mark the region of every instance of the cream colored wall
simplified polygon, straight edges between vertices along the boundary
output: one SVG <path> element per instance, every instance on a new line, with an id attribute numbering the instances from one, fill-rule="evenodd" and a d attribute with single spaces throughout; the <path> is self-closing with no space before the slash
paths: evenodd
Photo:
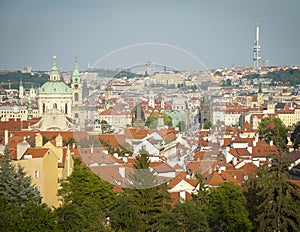
<path id="1" fill-rule="evenodd" d="M 278 116 L 282 121 L 285 125 L 286 126 L 291 126 L 295 124 L 296 124 L 297 120 L 296 122 L 296 118 L 295 114 L 278 114 Z"/>
<path id="2" fill-rule="evenodd" d="M 50 208 L 59 206 L 58 205 L 57 191 L 58 187 L 58 175 L 57 156 L 49 149 L 43 158 L 38 158 L 28 159 L 16 161 L 13 163 L 16 165 L 20 164 L 24 168 L 27 173 L 27 175 L 31 176 L 33 184 L 38 187 L 42 197 L 42 202 L 47 204 Z M 39 170 L 40 174 L 39 177 L 35 177 L 35 170 Z"/>
<path id="3" fill-rule="evenodd" d="M 45 198 L 44 201 L 49 207 L 58 207 L 58 199 L 57 195 L 58 185 L 58 166 L 57 164 L 58 160 L 56 155 L 55 155 L 50 149 L 48 154 L 44 156 L 43 163 L 43 167 L 44 177 L 43 175 L 44 183 L 44 193 L 43 197 Z"/>

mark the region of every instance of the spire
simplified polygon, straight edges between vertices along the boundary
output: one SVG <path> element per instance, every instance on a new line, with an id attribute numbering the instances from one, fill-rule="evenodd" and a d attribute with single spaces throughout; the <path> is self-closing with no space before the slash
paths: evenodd
<path id="1" fill-rule="evenodd" d="M 28 105 L 28 120 L 31 120 L 33 117 L 32 102 L 33 101 L 29 100 Z"/>
<path id="2" fill-rule="evenodd" d="M 75 56 L 74 71 L 73 69 L 72 78 L 72 83 L 80 83 L 81 81 L 81 77 L 79 71 L 78 65 L 77 56 Z"/>
<path id="3" fill-rule="evenodd" d="M 61 81 L 59 71 L 56 65 L 56 55 L 54 55 L 53 58 L 53 64 L 50 75 L 50 79 L 51 83 L 53 81 Z"/>
<path id="4" fill-rule="evenodd" d="M 260 82 L 259 87 L 258 93 L 262 93 L 262 84 Z"/>
<path id="5" fill-rule="evenodd" d="M 53 61 L 52 72 L 50 73 L 55 74 L 59 74 L 58 69 L 56 66 L 56 55 L 53 56 Z"/>

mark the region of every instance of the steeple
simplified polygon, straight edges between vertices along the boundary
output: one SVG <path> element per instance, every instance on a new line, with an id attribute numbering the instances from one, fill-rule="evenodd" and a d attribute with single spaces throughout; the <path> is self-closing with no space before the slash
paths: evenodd
<path id="1" fill-rule="evenodd" d="M 260 82 L 259 87 L 258 93 L 262 93 L 262 84 Z"/>
<path id="2" fill-rule="evenodd" d="M 77 55 L 75 58 L 75 60 L 74 69 L 72 75 L 72 83 L 80 83 L 81 81 L 81 77 L 79 71 L 77 59 Z"/>
<path id="3" fill-rule="evenodd" d="M 28 120 L 31 120 L 33 117 L 32 102 L 33 101 L 29 100 L 28 105 Z"/>
<path id="4" fill-rule="evenodd" d="M 24 90 L 22 82 L 22 78 L 20 81 L 19 90 L 19 98 L 21 98 L 21 100 L 24 96 Z"/>
<path id="5" fill-rule="evenodd" d="M 53 64 L 50 75 L 50 81 L 61 81 L 59 71 L 56 65 L 56 55 L 54 55 L 53 58 Z"/>

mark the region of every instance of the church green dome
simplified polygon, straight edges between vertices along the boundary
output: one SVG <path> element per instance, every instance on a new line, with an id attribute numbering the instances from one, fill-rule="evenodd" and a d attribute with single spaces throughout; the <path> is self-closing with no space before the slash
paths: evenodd
<path id="1" fill-rule="evenodd" d="M 57 82 L 52 81 L 48 81 L 40 87 L 38 93 L 41 94 L 71 94 L 71 90 L 69 86 L 63 82 L 61 81 L 55 81 Z"/>

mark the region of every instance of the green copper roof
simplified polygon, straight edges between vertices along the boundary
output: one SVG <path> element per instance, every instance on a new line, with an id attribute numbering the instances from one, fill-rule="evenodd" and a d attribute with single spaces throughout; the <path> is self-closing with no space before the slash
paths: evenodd
<path id="1" fill-rule="evenodd" d="M 51 82 L 49 81 L 42 85 L 39 89 L 39 94 L 71 94 L 71 90 L 69 86 L 63 82 L 61 81 L 55 82 Z"/>
<path id="2" fill-rule="evenodd" d="M 81 77 L 79 71 L 77 59 L 77 57 L 75 57 L 74 72 L 73 70 L 72 77 L 72 83 L 76 83 L 81 82 Z"/>
<path id="3" fill-rule="evenodd" d="M 185 103 L 183 98 L 181 98 L 175 97 L 177 98 L 173 98 L 172 103 L 174 105 L 184 105 Z"/>

